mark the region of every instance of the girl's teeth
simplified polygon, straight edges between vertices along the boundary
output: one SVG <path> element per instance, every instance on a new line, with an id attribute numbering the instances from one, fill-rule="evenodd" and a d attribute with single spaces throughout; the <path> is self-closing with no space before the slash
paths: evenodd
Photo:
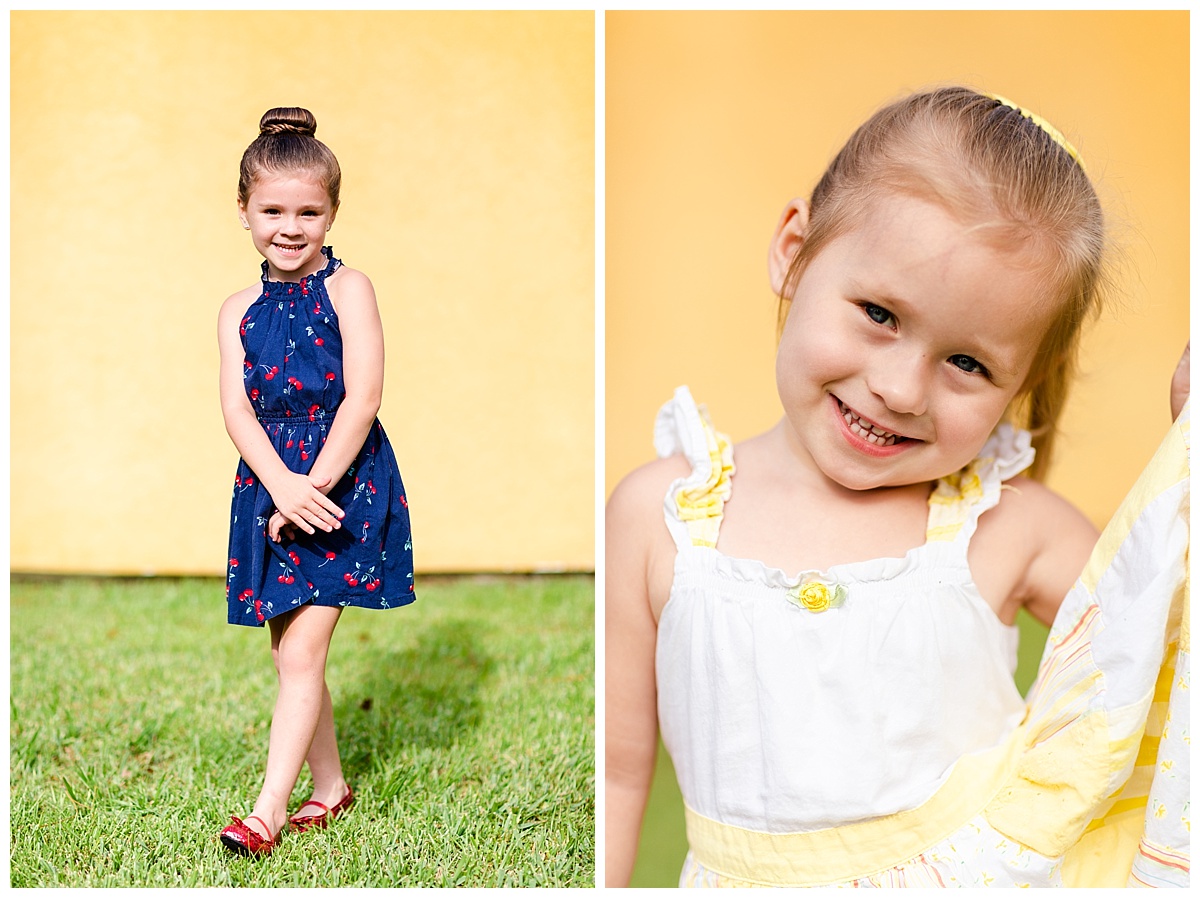
<path id="1" fill-rule="evenodd" d="M 839 403 L 839 407 L 850 430 L 861 438 L 875 445 L 890 446 L 896 442 L 897 436 L 874 425 L 868 425 L 854 415 L 844 403 Z"/>
<path id="2" fill-rule="evenodd" d="M 896 437 L 893 435 L 881 435 L 864 429 L 856 423 L 851 424 L 851 430 L 866 441 L 876 445 L 889 446 L 894 444 Z"/>

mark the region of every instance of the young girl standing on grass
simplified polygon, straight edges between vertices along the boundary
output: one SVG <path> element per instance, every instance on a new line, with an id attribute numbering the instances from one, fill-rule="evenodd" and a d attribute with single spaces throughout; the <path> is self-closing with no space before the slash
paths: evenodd
<path id="1" fill-rule="evenodd" d="M 344 778 L 337 746 L 331 699 L 324 677 L 329 644 L 343 606 L 389 609 L 415 600 L 408 505 L 394 454 L 377 417 L 385 372 L 382 328 L 371 282 L 363 273 L 344 266 L 323 243 L 339 209 L 340 167 L 332 152 L 315 137 L 316 120 L 308 110 L 293 107 L 271 109 L 261 118 L 259 135 L 242 157 L 238 194 L 239 217 L 263 259 L 261 282 L 232 295 L 221 307 L 218 323 L 221 404 L 227 430 L 241 456 L 234 485 L 227 583 L 229 623 L 269 627 L 279 689 L 272 722 L 264 783 L 250 815 L 233 819 L 220 838 L 229 849 L 251 855 L 269 854 L 289 821 L 287 804 L 303 763 L 308 762 L 315 791 L 290 819 L 291 830 L 324 826 L 352 804 L 353 793 Z"/>
<path id="2" fill-rule="evenodd" d="M 1179 631 L 1178 587 L 1186 573 L 1186 456 L 1175 442 L 1168 453 L 1175 466 L 1132 501 L 1130 534 L 1144 534 L 1145 495 L 1169 495 L 1151 510 L 1152 537 L 1101 544 L 1079 583 L 1098 533 L 1076 509 L 1042 485 L 1073 367 L 1081 325 L 1099 304 L 1105 232 L 1100 205 L 1078 153 L 1051 125 L 1007 101 L 962 87 L 910 96 L 874 114 L 838 154 L 810 197 L 787 205 L 772 241 L 768 270 L 783 307 L 775 375 L 785 415 L 772 430 L 733 448 L 683 387 L 661 410 L 653 432 L 660 459 L 631 474 L 613 491 L 606 520 L 606 870 L 610 886 L 628 883 L 660 727 L 685 799 L 689 850 L 680 885 L 1045 885 L 1062 883 L 1088 822 L 1121 805 L 1105 805 L 1129 778 L 1169 636 Z M 1018 608 L 1055 627 L 1027 706 L 1014 686 Z M 1164 801 L 1162 818 L 1186 827 L 1186 763 L 1182 783 Z M 1146 858 L 1170 841 L 1160 833 L 1142 841 Z M 1137 614 L 1113 606 L 1136 595 Z"/>

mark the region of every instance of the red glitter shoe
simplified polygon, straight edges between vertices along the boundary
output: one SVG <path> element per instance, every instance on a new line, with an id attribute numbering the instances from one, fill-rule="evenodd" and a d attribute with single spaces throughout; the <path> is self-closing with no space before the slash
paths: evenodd
<path id="1" fill-rule="evenodd" d="M 225 847 L 236 853 L 251 856 L 268 856 L 279 841 L 283 830 L 268 840 L 246 825 L 242 820 L 235 816 L 231 816 L 232 823 L 221 832 L 220 839 Z M 270 831 L 265 822 L 259 817 L 251 815 L 246 820 L 258 820 L 264 830 Z"/>
<path id="2" fill-rule="evenodd" d="M 336 818 L 352 804 L 353 798 L 352 790 L 347 785 L 347 791 L 344 797 L 332 807 L 328 807 L 322 803 L 311 799 L 305 802 L 303 806 L 314 805 L 322 809 L 320 814 L 304 815 L 298 814 L 289 818 L 291 830 L 295 832 L 304 832 L 311 828 L 325 828 L 329 822 Z"/>

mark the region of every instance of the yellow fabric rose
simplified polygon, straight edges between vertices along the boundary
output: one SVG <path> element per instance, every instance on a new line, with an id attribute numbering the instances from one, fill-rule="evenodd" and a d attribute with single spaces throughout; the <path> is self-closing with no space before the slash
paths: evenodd
<path id="1" fill-rule="evenodd" d="M 839 606 L 843 603 L 845 596 L 845 588 L 835 583 L 827 583 L 817 578 L 809 578 L 788 592 L 789 599 L 799 607 L 814 613 L 824 612 L 830 608 Z"/>
<path id="2" fill-rule="evenodd" d="M 798 597 L 801 605 L 811 611 L 818 612 L 826 610 L 830 605 L 830 594 L 828 588 L 822 583 L 814 582 L 803 585 L 800 590 Z"/>

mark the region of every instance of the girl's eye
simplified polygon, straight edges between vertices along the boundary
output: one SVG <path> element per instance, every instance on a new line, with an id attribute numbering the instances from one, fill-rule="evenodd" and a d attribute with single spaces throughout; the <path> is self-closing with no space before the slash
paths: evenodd
<path id="1" fill-rule="evenodd" d="M 974 358 L 963 354 L 957 354 L 950 357 L 948 360 L 954 366 L 967 373 L 988 375 L 987 369 Z"/>
<path id="2" fill-rule="evenodd" d="M 894 316 L 887 310 L 879 306 L 869 303 L 865 303 L 862 308 L 869 319 L 878 324 L 888 326 L 895 326 L 895 321 Z"/>

